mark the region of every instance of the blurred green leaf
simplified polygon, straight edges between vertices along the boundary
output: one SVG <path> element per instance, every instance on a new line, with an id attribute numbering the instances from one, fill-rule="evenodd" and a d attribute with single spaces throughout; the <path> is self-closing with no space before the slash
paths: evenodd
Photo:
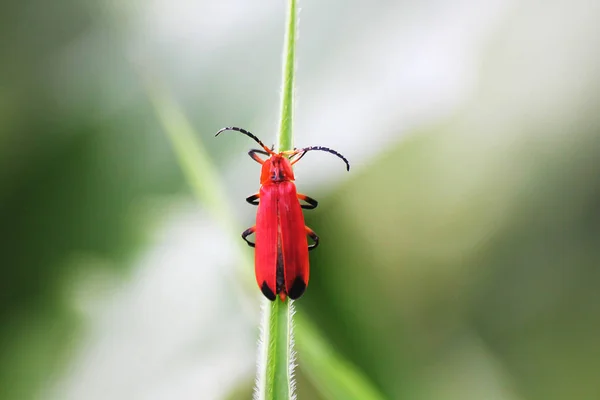
<path id="1" fill-rule="evenodd" d="M 326 342 L 314 325 L 301 314 L 297 312 L 296 317 L 297 330 L 303 333 L 298 335 L 296 341 L 300 357 L 300 368 L 318 388 L 322 395 L 329 399 L 381 400 L 386 399 L 353 364 L 352 365 L 333 349 L 330 344 Z"/>

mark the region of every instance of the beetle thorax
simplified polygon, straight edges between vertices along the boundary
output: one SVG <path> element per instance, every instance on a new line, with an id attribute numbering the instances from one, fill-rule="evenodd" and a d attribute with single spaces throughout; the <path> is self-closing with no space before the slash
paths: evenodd
<path id="1" fill-rule="evenodd" d="M 275 154 L 265 161 L 262 166 L 260 183 L 263 185 L 273 183 L 277 183 L 295 180 L 291 163 L 290 163 L 289 159 L 281 154 Z"/>

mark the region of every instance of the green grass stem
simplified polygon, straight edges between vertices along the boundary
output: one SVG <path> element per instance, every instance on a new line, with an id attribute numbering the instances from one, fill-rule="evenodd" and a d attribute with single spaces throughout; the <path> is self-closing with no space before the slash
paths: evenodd
<path id="1" fill-rule="evenodd" d="M 295 366 L 293 344 L 293 311 L 292 300 L 286 299 L 283 303 L 278 299 L 272 302 L 265 299 L 263 309 L 261 347 L 260 351 L 263 356 L 263 363 L 258 362 L 257 383 L 255 398 L 261 400 L 284 400 L 291 399 L 294 395 L 293 371 Z M 295 47 L 297 24 L 296 0 L 289 0 L 288 5 L 286 23 L 286 31 L 284 40 L 280 123 L 276 147 L 277 151 L 293 150 L 293 112 L 295 61 Z"/>

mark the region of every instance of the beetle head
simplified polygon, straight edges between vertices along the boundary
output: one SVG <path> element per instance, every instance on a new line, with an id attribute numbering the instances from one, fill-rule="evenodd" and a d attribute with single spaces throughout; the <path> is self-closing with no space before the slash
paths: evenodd
<path id="1" fill-rule="evenodd" d="M 260 183 L 263 185 L 295 180 L 292 166 L 288 158 L 281 154 L 274 154 L 263 163 L 261 173 Z"/>

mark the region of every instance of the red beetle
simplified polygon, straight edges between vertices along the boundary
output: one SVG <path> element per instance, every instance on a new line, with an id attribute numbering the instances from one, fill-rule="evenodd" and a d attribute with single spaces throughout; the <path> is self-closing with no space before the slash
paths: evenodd
<path id="1" fill-rule="evenodd" d="M 305 225 L 302 209 L 313 209 L 319 205 L 317 201 L 305 195 L 297 193 L 294 182 L 295 178 L 292 167 L 296 163 L 309 151 L 316 150 L 325 151 L 340 157 L 345 163 L 348 171 L 350 167 L 347 159 L 339 153 L 326 147 L 314 146 L 277 153 L 267 147 L 254 135 L 248 131 L 235 127 L 225 127 L 218 131 L 215 136 L 226 130 L 238 131 L 256 141 L 264 150 L 253 149 L 248 152 L 249 156 L 262 165 L 259 193 L 249 196 L 245 201 L 258 206 L 256 221 L 256 225 L 244 231 L 241 236 L 251 247 L 255 247 L 255 273 L 258 285 L 265 296 L 273 302 L 278 294 L 283 302 L 287 296 L 295 300 L 303 294 L 307 286 L 309 278 L 309 262 L 308 251 L 318 247 L 319 239 L 315 232 Z M 251 242 L 246 238 L 255 232 L 255 243 Z M 308 245 L 307 236 L 310 236 L 314 243 Z M 269 156 L 264 160 L 257 154 Z M 306 203 L 301 205 L 300 200 Z"/>

